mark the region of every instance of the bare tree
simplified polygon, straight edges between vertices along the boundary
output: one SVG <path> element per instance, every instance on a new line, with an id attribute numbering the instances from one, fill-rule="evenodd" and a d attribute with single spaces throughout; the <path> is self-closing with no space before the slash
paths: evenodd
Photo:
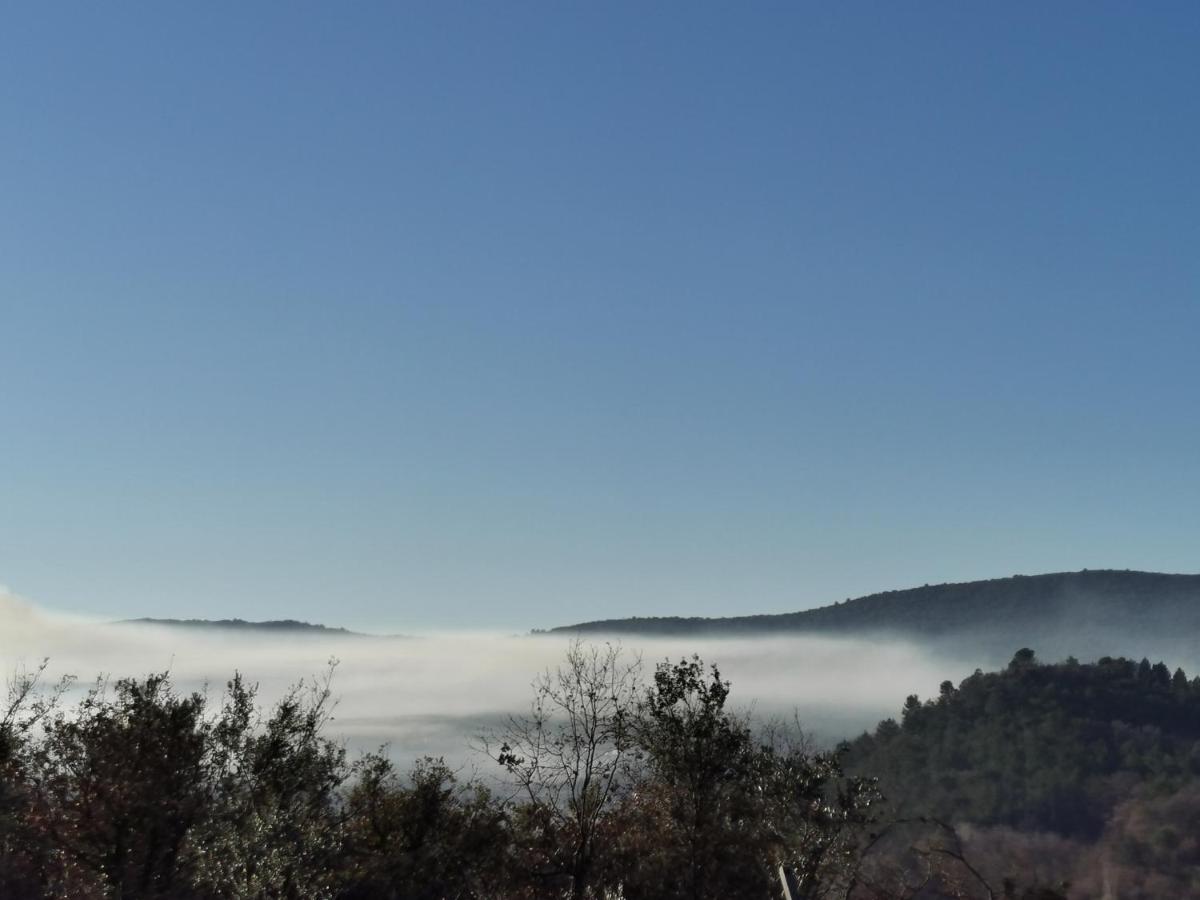
<path id="1" fill-rule="evenodd" d="M 640 658 L 626 658 L 618 644 L 591 645 L 577 639 L 569 645 L 564 662 L 554 672 L 546 671 L 533 681 L 534 696 L 528 715 L 510 717 L 503 729 L 483 736 L 481 749 L 507 771 L 524 805 L 553 825 L 559 837 L 557 858 L 551 858 L 543 877 L 565 876 L 569 881 L 571 896 L 579 900 L 588 894 L 598 829 L 623 788 L 627 761 L 631 748 L 631 722 L 640 685 Z"/>
<path id="2" fill-rule="evenodd" d="M 71 676 L 64 676 L 46 691 L 42 689 L 43 676 L 49 664 L 49 658 L 43 660 L 31 671 L 21 666 L 16 667 L 8 680 L 6 702 L 0 704 L 0 734 L 7 739 L 27 733 L 57 708 L 59 702 L 74 681 Z"/>

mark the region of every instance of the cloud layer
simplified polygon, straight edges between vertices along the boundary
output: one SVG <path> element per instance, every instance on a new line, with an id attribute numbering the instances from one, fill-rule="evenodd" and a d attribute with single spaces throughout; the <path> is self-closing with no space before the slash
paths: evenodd
<path id="1" fill-rule="evenodd" d="M 182 690 L 207 690 L 216 701 L 234 670 L 260 686 L 260 696 L 267 705 L 298 680 L 321 674 L 333 658 L 338 661 L 333 685 L 338 704 L 332 729 L 353 748 L 373 748 L 386 743 L 400 762 L 428 753 L 467 763 L 473 761 L 466 742 L 481 730 L 528 705 L 533 676 L 560 661 L 570 638 L 563 636 L 509 636 L 465 633 L 396 638 L 258 633 L 136 625 L 111 625 L 45 611 L 11 594 L 0 592 L 0 662 L 8 672 L 49 659 L 48 676 L 75 675 L 80 692 L 98 676 L 120 677 L 169 670 Z M 933 658 L 909 643 L 792 637 L 722 640 L 623 640 L 627 653 L 640 655 L 648 671 L 659 661 L 697 653 L 707 662 L 716 663 L 733 685 L 732 701 L 763 716 L 797 714 L 819 740 L 830 741 L 852 734 L 897 711 L 907 693 L 931 694 L 947 678 L 958 681 L 974 667 L 974 661 Z"/>

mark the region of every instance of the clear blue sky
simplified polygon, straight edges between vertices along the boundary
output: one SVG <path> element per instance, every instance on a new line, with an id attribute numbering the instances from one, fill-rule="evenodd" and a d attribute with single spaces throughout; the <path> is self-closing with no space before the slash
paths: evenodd
<path id="1" fill-rule="evenodd" d="M 293 617 L 382 630 L 545 626 L 601 616 L 785 611 L 909 584 L 1087 567 L 1200 570 L 1200 7 L 1194 3 L 954 4 L 29 4 L 0 18 L 0 582 L 45 605 L 106 615 Z"/>

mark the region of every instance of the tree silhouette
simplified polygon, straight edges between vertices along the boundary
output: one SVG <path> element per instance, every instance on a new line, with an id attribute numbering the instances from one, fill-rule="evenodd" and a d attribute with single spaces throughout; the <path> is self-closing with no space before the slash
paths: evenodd
<path id="1" fill-rule="evenodd" d="M 585 898 L 591 881 L 598 831 L 625 786 L 626 761 L 631 748 L 632 715 L 640 681 L 640 660 L 626 659 L 619 645 L 586 645 L 577 639 L 569 645 L 563 663 L 553 672 L 544 672 L 533 682 L 534 696 L 528 715 L 510 717 L 502 731 L 482 736 L 483 750 L 506 770 L 526 808 L 521 815 L 544 838 L 549 838 L 531 862 L 531 871 L 542 880 L 565 879 L 571 898 Z"/>

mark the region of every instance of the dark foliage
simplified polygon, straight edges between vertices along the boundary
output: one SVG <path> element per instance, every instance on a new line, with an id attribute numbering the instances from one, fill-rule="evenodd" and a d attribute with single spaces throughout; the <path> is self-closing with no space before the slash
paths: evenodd
<path id="1" fill-rule="evenodd" d="M 889 720 L 849 745 L 852 768 L 878 775 L 885 792 L 902 815 L 921 815 L 1094 839 L 1101 833 L 1115 804 L 1127 795 L 1132 783 L 1152 791 L 1172 791 L 1200 776 L 1200 683 L 1160 665 L 1107 658 L 1093 664 L 1041 665 L 1025 650 L 1018 653 L 1005 671 L 988 674 L 977 672 L 955 688 L 944 684 L 939 697 L 923 702 L 910 696 L 899 724 Z"/>
<path id="2" fill-rule="evenodd" d="M 0 727 L 0 896 L 32 900 L 277 898 L 430 899 L 440 898 L 693 897 L 761 898 L 774 896 L 775 867 L 786 863 L 814 884 L 848 872 L 873 793 L 868 782 L 843 776 L 838 758 L 754 737 L 747 723 L 724 708 L 730 687 L 696 658 L 658 667 L 653 685 L 644 690 L 616 651 L 575 646 L 559 676 L 542 679 L 531 720 L 514 720 L 511 736 L 525 739 L 498 747 L 498 759 L 522 790 L 508 799 L 428 758 L 402 776 L 382 754 L 352 762 L 325 733 L 331 710 L 330 679 L 300 685 L 263 713 L 252 689 L 236 676 L 215 706 L 203 693 L 179 694 L 166 674 L 96 684 L 77 704 L 65 709 L 57 691 L 38 692 L 35 678 L 17 680 Z"/>
<path id="3" fill-rule="evenodd" d="M 1046 666 L 1022 649 L 1005 670 L 942 685 L 936 700 L 908 699 L 901 717 L 832 752 L 813 751 L 794 727 L 759 727 L 729 707 L 730 684 L 697 657 L 660 663 L 646 685 L 618 650 L 574 645 L 563 668 L 538 680 L 529 718 L 514 718 L 495 755 L 514 790 L 490 789 L 428 758 L 401 774 L 382 753 L 352 761 L 325 734 L 331 707 L 330 679 L 300 685 L 263 712 L 252 689 L 235 676 L 219 703 L 176 691 L 167 675 L 97 684 L 68 710 L 60 688 L 38 689 L 37 675 L 15 679 L 0 718 L 0 896 L 36 900 L 287 898 L 515 900 L 722 898 L 756 900 L 779 897 L 781 869 L 804 900 L 877 900 L 1005 897 L 1042 900 L 1200 896 L 1200 684 L 1160 664 L 1117 659 Z M 891 809 L 881 805 L 875 774 L 881 774 Z"/>

